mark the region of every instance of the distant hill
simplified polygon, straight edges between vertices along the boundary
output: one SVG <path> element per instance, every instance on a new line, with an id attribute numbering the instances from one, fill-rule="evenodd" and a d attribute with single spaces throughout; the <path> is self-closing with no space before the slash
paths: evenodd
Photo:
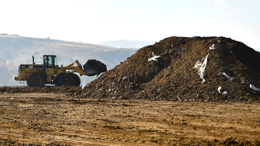
<path id="1" fill-rule="evenodd" d="M 135 41 L 125 40 L 120 40 L 116 41 L 107 41 L 100 44 L 103 45 L 119 48 L 138 48 L 138 49 L 148 45 L 151 45 L 155 43 L 156 42 L 150 41 L 141 41 L 133 40 Z"/>
<path id="2" fill-rule="evenodd" d="M 89 44 L 85 43 L 71 42 L 58 40 L 46 39 L 35 38 L 23 37 L 16 35 L 0 34 L 0 86 L 12 86 L 19 85 L 19 82 L 13 80 L 13 76 L 18 74 L 18 67 L 20 63 L 32 63 L 32 55 L 34 55 L 36 63 L 42 63 L 42 58 L 40 57 L 44 54 L 54 54 L 58 56 L 58 65 L 66 65 L 78 59 L 82 65 L 89 59 L 95 59 L 99 60 L 103 62 L 107 65 L 108 69 L 111 69 L 125 60 L 137 51 L 136 49 L 117 48 L 99 45 Z M 81 76 L 82 83 L 88 83 L 97 77 L 93 77 Z M 26 85 L 24 82 L 22 85 Z"/>

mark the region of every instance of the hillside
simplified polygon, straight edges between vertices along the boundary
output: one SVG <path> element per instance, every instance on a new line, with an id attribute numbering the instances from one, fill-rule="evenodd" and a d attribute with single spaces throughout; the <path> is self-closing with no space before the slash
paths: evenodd
<path id="1" fill-rule="evenodd" d="M 160 100 L 164 99 L 169 100 L 192 101 L 222 101 L 226 100 L 231 101 L 247 101 L 258 100 L 260 96 L 260 81 L 260 53 L 240 42 L 235 41 L 229 38 L 219 37 L 195 37 L 191 38 L 181 37 L 169 37 L 153 45 L 147 46 L 139 50 L 132 56 L 122 63 L 103 75 L 98 79 L 90 83 L 85 90 L 85 97 L 92 97 L 121 98 L 142 98 L 156 100 Z"/>
<path id="2" fill-rule="evenodd" d="M 127 40 L 119 40 L 117 41 L 110 41 L 102 42 L 101 45 L 105 45 L 118 48 L 138 48 L 138 49 L 148 45 L 154 44 L 154 41 L 143 41 L 131 40 L 133 41 Z"/>
<path id="3" fill-rule="evenodd" d="M 0 59 L 0 86 L 10 86 L 19 85 L 19 82 L 13 80 L 13 76 L 17 75 L 18 65 L 21 63 L 32 63 L 32 55 L 34 55 L 36 64 L 42 62 L 41 56 L 44 54 L 56 54 L 58 58 L 58 65 L 66 65 L 78 59 L 83 65 L 89 59 L 96 59 L 101 61 L 105 63 L 109 70 L 113 68 L 128 57 L 135 53 L 137 49 L 129 49 L 115 48 L 106 46 L 90 44 L 73 42 L 69 42 L 57 40 L 52 40 L 48 38 L 44 39 L 23 37 L 16 35 L 0 34 L 0 50 L 1 54 Z M 93 77 L 81 76 L 82 83 L 88 83 L 97 77 Z M 23 83 L 22 85 L 27 85 Z"/>

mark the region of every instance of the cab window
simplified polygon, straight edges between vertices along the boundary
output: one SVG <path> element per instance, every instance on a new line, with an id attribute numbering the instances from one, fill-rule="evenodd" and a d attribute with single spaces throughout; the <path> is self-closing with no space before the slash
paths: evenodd
<path id="1" fill-rule="evenodd" d="M 57 57 L 53 56 L 44 56 L 44 67 L 49 68 L 54 68 L 55 66 L 55 58 Z"/>

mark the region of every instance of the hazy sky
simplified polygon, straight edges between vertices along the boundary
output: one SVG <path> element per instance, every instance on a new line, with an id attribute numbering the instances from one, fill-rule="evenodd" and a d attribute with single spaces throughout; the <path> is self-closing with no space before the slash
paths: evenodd
<path id="1" fill-rule="evenodd" d="M 144 40 L 159 41 L 167 37 L 174 36 L 222 36 L 229 37 L 236 40 L 241 41 L 251 47 L 260 49 L 260 0 L 0 0 L 0 33 L 16 34 L 29 37 L 47 38 L 81 42 L 92 43 L 99 43 L 105 41 L 126 39 L 129 40 Z"/>

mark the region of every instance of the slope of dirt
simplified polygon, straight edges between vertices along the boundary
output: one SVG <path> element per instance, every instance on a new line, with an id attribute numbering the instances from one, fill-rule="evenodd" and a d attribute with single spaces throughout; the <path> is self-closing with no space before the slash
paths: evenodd
<path id="1" fill-rule="evenodd" d="M 260 53 L 255 51 L 251 48 L 240 42 L 235 41 L 229 38 L 219 37 L 195 37 L 191 38 L 183 37 L 169 37 L 153 45 L 142 48 L 138 52 L 116 67 L 103 75 L 98 79 L 90 83 L 84 91 L 85 96 L 95 98 L 99 97 L 110 98 L 143 98 L 155 100 L 164 100 L 199 101 L 258 101 L 260 96 L 260 91 L 256 91 L 250 88 L 250 85 L 260 88 Z M 202 63 L 207 60 L 205 71 L 204 79 L 200 78 L 198 71 L 194 66 L 198 61 Z"/>

